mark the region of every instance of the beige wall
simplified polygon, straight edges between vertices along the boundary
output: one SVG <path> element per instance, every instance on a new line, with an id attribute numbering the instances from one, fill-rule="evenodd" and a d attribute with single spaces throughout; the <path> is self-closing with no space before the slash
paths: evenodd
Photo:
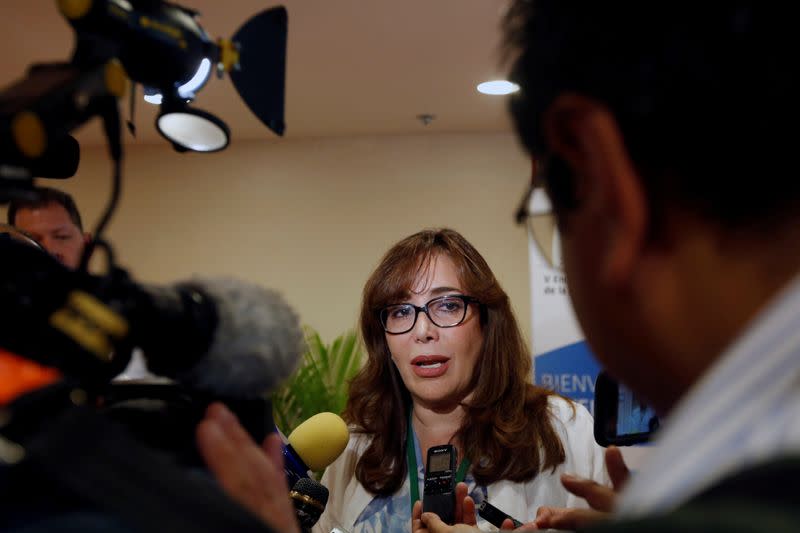
<path id="1" fill-rule="evenodd" d="M 264 142 L 234 140 L 228 149 L 218 154 L 178 154 L 165 145 L 127 147 L 122 199 L 108 234 L 116 248 L 118 259 L 140 281 L 166 283 L 198 275 L 230 275 L 279 289 L 300 314 L 303 322 L 317 329 L 326 341 L 355 324 L 361 290 L 368 275 L 391 243 L 424 227 L 449 226 L 463 233 L 484 256 L 511 297 L 527 339 L 531 330 L 525 231 L 513 224 L 513 212 L 525 188 L 530 165 L 511 134 L 441 134 L 431 135 Z M 40 180 L 74 193 L 88 227 L 94 227 L 110 191 L 110 164 L 104 147 L 84 148 L 78 176 L 65 182 Z"/>

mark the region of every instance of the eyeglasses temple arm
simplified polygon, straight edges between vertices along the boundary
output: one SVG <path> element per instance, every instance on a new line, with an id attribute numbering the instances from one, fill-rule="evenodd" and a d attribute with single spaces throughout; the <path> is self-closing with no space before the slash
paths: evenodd
<path id="1" fill-rule="evenodd" d="M 536 176 L 537 178 L 538 167 L 536 159 L 531 158 L 531 177 L 529 186 L 515 212 L 515 220 L 517 225 L 521 225 L 524 224 L 526 219 L 529 215 L 529 205 L 531 197 L 532 196 L 537 183 Z"/>

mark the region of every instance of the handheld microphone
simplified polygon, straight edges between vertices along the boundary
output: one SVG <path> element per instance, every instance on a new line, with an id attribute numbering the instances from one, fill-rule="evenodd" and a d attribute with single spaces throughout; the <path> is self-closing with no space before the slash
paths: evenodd
<path id="1" fill-rule="evenodd" d="M 295 508 L 296 514 L 302 530 L 307 531 L 316 524 L 325 508 L 329 495 L 328 489 L 318 482 L 309 478 L 302 478 L 296 482 L 289 494 Z"/>
<path id="2" fill-rule="evenodd" d="M 349 440 L 349 432 L 345 422 L 338 415 L 328 412 L 323 412 L 315 415 L 303 422 L 288 435 L 288 443 L 284 445 L 283 451 L 285 467 L 288 485 L 294 487 L 297 482 L 305 478 L 309 478 L 309 471 L 319 471 L 324 469 L 334 461 L 345 449 Z"/>

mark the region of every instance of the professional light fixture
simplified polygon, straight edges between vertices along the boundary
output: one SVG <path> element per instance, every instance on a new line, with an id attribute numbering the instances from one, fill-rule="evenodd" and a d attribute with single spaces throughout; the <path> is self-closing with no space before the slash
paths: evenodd
<path id="1" fill-rule="evenodd" d="M 230 136 L 230 131 L 227 125 L 219 118 L 207 112 L 189 107 L 185 102 L 170 102 L 162 106 L 162 111 L 156 119 L 156 127 L 160 134 L 172 143 L 176 150 L 181 151 L 212 152 L 222 150 L 229 144 Z"/>
<path id="2" fill-rule="evenodd" d="M 285 128 L 284 118 L 286 45 L 288 19 L 285 6 L 268 8 L 247 20 L 231 37 L 212 40 L 198 22 L 199 12 L 175 4 L 173 0 L 58 0 L 59 9 L 75 31 L 74 53 L 69 61 L 32 64 L 25 77 L 8 88 L 0 89 L 0 203 L 28 196 L 35 190 L 34 177 L 64 178 L 74 174 L 79 158 L 79 146 L 69 132 L 95 117 L 101 118 L 113 165 L 111 198 L 94 231 L 94 247 L 106 248 L 111 272 L 113 259 L 110 247 L 103 239 L 103 231 L 114 213 L 120 194 L 123 149 L 121 120 L 118 101 L 129 89 L 129 81 L 145 88 L 146 99 L 161 106 L 156 123 L 157 130 L 179 151 L 215 152 L 229 145 L 230 130 L 224 122 L 210 113 L 189 107 L 197 92 L 205 85 L 213 71 L 221 78 L 226 72 L 245 104 L 261 122 L 277 135 L 283 135 Z M 0 237 L 26 241 L 25 236 L 2 231 Z M 133 119 L 134 97 L 131 101 L 130 132 L 135 133 Z"/>
<path id="3" fill-rule="evenodd" d="M 279 6 L 267 9 L 247 20 L 231 37 L 212 40 L 200 24 L 198 11 L 177 5 L 171 0 L 58 0 L 62 12 L 76 31 L 78 43 L 72 63 L 77 66 L 97 64 L 97 49 L 119 59 L 129 79 L 143 87 L 145 101 L 161 107 L 155 124 L 161 135 L 168 139 L 176 150 L 211 152 L 225 148 L 229 144 L 230 131 L 223 121 L 207 112 L 188 107 L 210 79 L 213 71 L 221 78 L 226 72 L 244 102 L 262 123 L 278 135 L 283 135 L 287 20 L 286 8 Z"/>
<path id="4" fill-rule="evenodd" d="M 230 131 L 227 125 L 219 118 L 207 112 L 189 107 L 188 103 L 193 101 L 197 92 L 206 84 L 210 76 L 212 62 L 205 56 L 191 78 L 176 88 L 174 94 L 168 94 L 166 99 L 160 90 L 144 86 L 144 100 L 150 103 L 161 106 L 161 111 L 156 120 L 156 127 L 160 134 L 172 143 L 177 151 L 213 152 L 224 149 L 229 144 Z"/>
<path id="5" fill-rule="evenodd" d="M 211 71 L 211 60 L 207 58 L 203 58 L 191 79 L 177 88 L 177 95 L 181 98 L 191 101 L 195 98 L 196 94 L 209 80 Z M 149 87 L 144 87 L 144 100 L 149 103 L 156 105 L 160 105 L 163 100 L 163 96 L 158 89 Z"/>
<path id="6" fill-rule="evenodd" d="M 505 80 L 491 80 L 478 84 L 476 88 L 479 92 L 489 95 L 506 95 L 519 91 L 519 86 L 512 82 Z"/>

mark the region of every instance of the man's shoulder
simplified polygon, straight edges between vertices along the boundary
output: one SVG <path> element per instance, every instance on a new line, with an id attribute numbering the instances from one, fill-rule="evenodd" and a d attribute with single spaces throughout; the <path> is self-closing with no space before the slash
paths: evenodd
<path id="1" fill-rule="evenodd" d="M 733 473 L 720 481 L 692 499 L 688 504 L 704 504 L 738 499 L 756 501 L 761 500 L 779 505 L 784 504 L 795 506 L 800 514 L 800 491 L 798 487 L 800 483 L 800 450 L 794 453 L 779 456 Z"/>
<path id="2" fill-rule="evenodd" d="M 800 530 L 800 451 L 796 454 L 781 456 L 737 472 L 725 478 L 673 511 L 610 522 L 585 530 L 592 533 L 637 531 L 738 532 L 792 532 Z"/>

